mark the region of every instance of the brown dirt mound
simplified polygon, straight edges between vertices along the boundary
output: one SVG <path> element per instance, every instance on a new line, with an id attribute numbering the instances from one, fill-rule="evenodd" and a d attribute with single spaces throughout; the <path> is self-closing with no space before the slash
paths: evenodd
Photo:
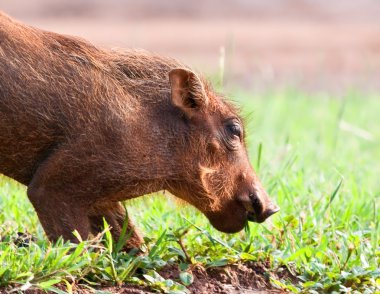
<path id="1" fill-rule="evenodd" d="M 97 289 L 97 290 L 102 292 L 100 293 L 107 293 L 128 294 L 152 294 L 157 292 L 151 292 L 149 288 L 133 285 L 124 285 L 124 286 L 117 287 L 119 286 L 106 287 L 102 287 Z M 92 290 L 90 290 L 82 286 L 78 286 L 73 288 L 73 293 L 88 294 L 92 294 L 95 292 Z M 28 290 L 22 293 L 31 294 L 41 294 L 52 293 L 54 292 L 40 290 L 38 289 L 31 289 L 33 290 Z M 65 291 L 65 287 L 61 286 L 63 287 L 58 286 L 57 288 L 59 288 L 63 291 Z M 0 290 L 0 293 L 9 293 L 9 292 Z"/>
<path id="2" fill-rule="evenodd" d="M 277 279 L 297 279 L 285 268 L 280 268 L 279 272 L 274 274 L 269 271 L 267 265 L 262 263 L 247 262 L 229 265 L 222 267 L 216 267 L 204 268 L 199 265 L 193 266 L 189 271 L 193 274 L 194 280 L 192 284 L 187 288 L 193 293 L 267 293 L 284 293 L 284 291 L 274 288 L 270 282 L 270 277 Z M 172 265 L 164 268 L 160 273 L 165 279 L 179 280 L 179 275 L 180 271 L 176 265 Z"/>
<path id="3" fill-rule="evenodd" d="M 192 284 L 187 287 L 191 293 L 201 294 L 205 293 L 209 294 L 214 293 L 223 293 L 227 294 L 238 293 L 256 294 L 263 293 L 286 293 L 285 291 L 273 287 L 269 278 L 290 280 L 294 285 L 299 280 L 285 267 L 280 267 L 274 272 L 269 269 L 269 265 L 264 263 L 250 262 L 234 264 L 228 265 L 221 267 L 215 267 L 205 268 L 200 265 L 194 265 L 189 268 L 187 272 L 192 273 L 194 280 Z M 100 287 L 96 289 L 106 293 L 135 294 L 154 293 L 158 293 L 148 287 L 144 287 L 135 285 L 124 285 L 119 287 L 115 286 L 105 287 Z M 159 272 L 161 276 L 167 279 L 171 279 L 176 281 L 180 281 L 180 271 L 177 265 L 168 265 Z M 82 286 L 78 286 L 73 289 L 76 293 L 92 293 L 94 292 Z M 31 294 L 47 293 L 41 290 L 27 290 L 26 293 Z M 0 289 L 0 293 L 5 293 Z"/>

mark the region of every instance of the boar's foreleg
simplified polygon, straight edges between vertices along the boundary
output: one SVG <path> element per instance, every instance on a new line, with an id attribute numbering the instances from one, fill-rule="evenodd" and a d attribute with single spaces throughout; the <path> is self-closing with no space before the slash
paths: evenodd
<path id="1" fill-rule="evenodd" d="M 115 241 L 119 240 L 126 217 L 126 212 L 124 208 L 119 202 L 111 200 L 112 193 L 105 190 L 104 179 L 98 179 L 104 175 L 98 171 L 105 170 L 104 162 L 95 161 L 85 152 L 75 144 L 65 145 L 55 151 L 43 162 L 38 167 L 28 187 L 27 194 L 37 213 L 41 223 L 49 239 L 55 242 L 61 235 L 65 241 L 79 242 L 72 232 L 76 229 L 83 240 L 87 239 L 91 233 L 95 235 L 103 231 L 103 217 L 111 227 L 111 232 Z M 124 247 L 125 250 L 141 247 L 143 240 L 129 219 L 126 234 L 129 237 Z"/>
<path id="2" fill-rule="evenodd" d="M 27 194 L 36 211 L 40 221 L 50 241 L 55 241 L 60 237 L 67 241 L 78 242 L 77 238 L 73 235 L 73 231 L 77 230 L 83 240 L 87 239 L 91 231 L 91 227 L 88 214 L 91 198 L 87 195 L 88 191 L 80 191 L 83 193 L 77 193 L 78 189 L 78 184 L 75 180 L 75 176 L 80 179 L 85 177 L 78 177 L 78 172 L 71 167 L 76 166 L 70 162 L 73 158 L 68 150 L 57 150 L 40 164 L 33 176 L 27 190 Z"/>
<path id="3" fill-rule="evenodd" d="M 49 239 L 54 242 L 60 237 L 62 236 L 65 241 L 69 240 L 73 242 L 79 242 L 73 234 L 74 229 L 78 231 L 82 239 L 87 239 L 90 232 L 90 223 L 87 215 L 88 205 L 79 202 L 73 203 L 65 200 L 65 190 L 59 191 L 46 185 L 38 185 L 36 180 L 28 188 L 28 196 L 36 211 L 40 221 Z"/>

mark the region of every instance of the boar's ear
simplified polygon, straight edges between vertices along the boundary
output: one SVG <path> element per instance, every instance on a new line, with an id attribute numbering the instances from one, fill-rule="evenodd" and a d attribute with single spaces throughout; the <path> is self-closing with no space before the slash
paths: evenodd
<path id="1" fill-rule="evenodd" d="M 196 74 L 186 69 L 178 68 L 170 71 L 169 74 L 169 78 L 171 86 L 171 95 L 172 103 L 184 111 L 190 117 L 198 110 L 206 107 L 208 103 L 208 99 L 202 82 Z"/>

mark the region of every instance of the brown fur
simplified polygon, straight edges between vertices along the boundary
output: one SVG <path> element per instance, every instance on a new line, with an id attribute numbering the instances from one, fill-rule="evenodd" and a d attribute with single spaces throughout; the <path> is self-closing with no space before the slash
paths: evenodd
<path id="1" fill-rule="evenodd" d="M 234 108 L 212 90 L 210 86 L 178 61 L 140 50 L 110 51 L 99 49 L 79 39 L 44 31 L 23 25 L 0 13 L 0 172 L 28 186 L 28 195 L 49 238 L 55 240 L 60 236 L 73 240 L 72 230 L 77 229 L 84 239 L 91 233 L 99 232 L 103 216 L 113 228 L 114 237 L 118 237 L 124 219 L 125 211 L 118 201 L 165 189 L 196 207 L 205 214 L 216 228 L 228 232 L 235 232 L 243 227 L 247 219 L 247 202 L 252 201 L 260 202 L 254 208 L 260 221 L 271 215 L 270 210 L 275 210 L 249 164 L 243 141 L 226 134 L 225 122 L 233 118 L 241 126 L 241 121 Z M 135 231 L 129 244 L 136 246 L 141 242 L 141 237 Z M 232 142 L 236 148 L 230 151 Z"/>

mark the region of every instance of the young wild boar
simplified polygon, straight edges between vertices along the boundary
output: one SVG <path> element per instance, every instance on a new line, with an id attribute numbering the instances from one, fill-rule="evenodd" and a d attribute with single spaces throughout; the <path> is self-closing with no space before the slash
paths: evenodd
<path id="1" fill-rule="evenodd" d="M 65 239 L 75 241 L 73 230 L 77 230 L 83 238 L 100 232 L 104 217 L 111 227 L 114 238 L 118 238 L 126 213 L 120 201 L 161 190 L 166 190 L 194 206 L 202 212 L 216 229 L 231 234 L 242 229 L 247 221 L 262 222 L 280 209 L 270 201 L 249 162 L 244 142 L 244 130 L 242 121 L 234 108 L 212 89 L 208 83 L 178 61 L 139 50 L 116 52 L 99 49 L 80 39 L 44 31 L 21 24 L 0 13 L 0 172 L 27 186 L 27 193 L 50 240 L 55 240 L 61 236 Z M 126 247 L 140 246 L 141 238 L 130 222 L 128 227 L 134 232 Z"/>

